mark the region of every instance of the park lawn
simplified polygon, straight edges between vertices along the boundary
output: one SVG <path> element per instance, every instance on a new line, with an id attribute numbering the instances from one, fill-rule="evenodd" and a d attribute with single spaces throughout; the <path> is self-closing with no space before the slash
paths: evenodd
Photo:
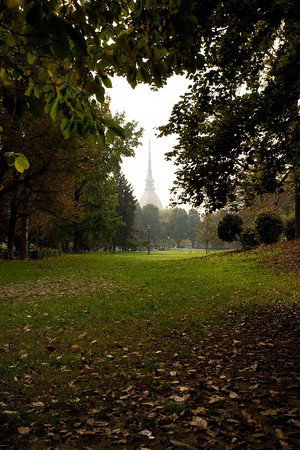
<path id="1" fill-rule="evenodd" d="M 283 261 L 287 258 L 288 251 L 278 246 L 247 253 L 228 253 L 205 256 L 204 252 L 190 251 L 172 251 L 147 253 L 89 253 L 81 255 L 64 255 L 58 258 L 36 261 L 0 261 L 0 345 L 1 407 L 2 439 L 12 447 L 21 445 L 19 440 L 31 433 L 43 436 L 58 427 L 62 428 L 68 419 L 76 429 L 82 415 L 97 411 L 98 419 L 107 419 L 110 412 L 111 396 L 120 395 L 114 410 L 125 411 L 128 405 L 124 391 L 137 383 L 144 384 L 146 390 L 168 390 L 167 382 L 158 375 L 172 355 L 179 355 L 185 362 L 206 333 L 206 323 L 223 323 L 230 311 L 247 311 L 259 307 L 264 308 L 283 303 L 293 303 L 299 300 L 299 274 L 281 264 L 280 254 L 284 254 Z"/>

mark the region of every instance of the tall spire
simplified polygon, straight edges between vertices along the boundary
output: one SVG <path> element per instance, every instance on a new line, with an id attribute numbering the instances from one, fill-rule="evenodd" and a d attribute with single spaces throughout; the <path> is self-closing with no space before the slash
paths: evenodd
<path id="1" fill-rule="evenodd" d="M 148 204 L 152 204 L 162 210 L 163 208 L 160 200 L 155 192 L 154 185 L 154 180 L 152 174 L 151 148 L 150 147 L 150 140 L 149 138 L 148 160 L 148 168 L 147 172 L 145 192 L 139 202 L 141 207 L 143 207 L 147 205 Z"/>
<path id="2" fill-rule="evenodd" d="M 148 159 L 148 168 L 146 182 L 146 190 L 154 190 L 154 180 L 152 176 L 152 172 L 151 155 L 150 140 L 149 138 L 149 142 Z"/>

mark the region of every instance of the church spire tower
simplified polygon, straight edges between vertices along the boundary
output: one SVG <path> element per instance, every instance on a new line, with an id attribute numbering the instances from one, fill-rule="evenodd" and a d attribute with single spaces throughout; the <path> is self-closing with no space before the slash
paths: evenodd
<path id="1" fill-rule="evenodd" d="M 142 197 L 139 202 L 141 207 L 143 207 L 148 204 L 152 204 L 162 210 L 163 208 L 161 202 L 156 193 L 154 187 L 154 180 L 152 174 L 151 150 L 150 145 L 150 141 L 149 139 L 148 161 L 148 166 L 145 191 Z"/>
<path id="2" fill-rule="evenodd" d="M 146 190 L 154 190 L 154 180 L 152 174 L 152 168 L 151 157 L 150 140 L 149 141 L 148 159 L 148 169 L 146 181 Z"/>

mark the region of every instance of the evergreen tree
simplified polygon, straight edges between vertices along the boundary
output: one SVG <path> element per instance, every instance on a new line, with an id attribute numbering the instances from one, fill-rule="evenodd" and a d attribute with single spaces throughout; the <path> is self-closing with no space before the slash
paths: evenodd
<path id="1" fill-rule="evenodd" d="M 133 190 L 131 186 L 128 182 L 123 174 L 120 171 L 116 176 L 116 183 L 118 199 L 118 205 L 116 211 L 121 221 L 116 230 L 115 235 L 113 242 L 114 244 L 114 249 L 117 245 L 123 251 L 128 251 L 133 243 L 135 236 L 135 218 L 136 204 L 137 202 L 133 194 Z"/>

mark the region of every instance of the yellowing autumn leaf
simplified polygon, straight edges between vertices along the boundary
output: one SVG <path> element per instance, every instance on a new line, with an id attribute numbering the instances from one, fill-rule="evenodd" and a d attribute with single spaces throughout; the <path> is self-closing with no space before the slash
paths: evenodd
<path id="1" fill-rule="evenodd" d="M 75 344 L 71 346 L 71 348 L 77 350 L 84 351 L 84 350 L 80 345 L 76 344 Z"/>
<path id="2" fill-rule="evenodd" d="M 15 167 L 18 172 L 22 173 L 29 168 L 29 163 L 26 156 L 20 153 L 16 153 L 15 156 Z"/>

